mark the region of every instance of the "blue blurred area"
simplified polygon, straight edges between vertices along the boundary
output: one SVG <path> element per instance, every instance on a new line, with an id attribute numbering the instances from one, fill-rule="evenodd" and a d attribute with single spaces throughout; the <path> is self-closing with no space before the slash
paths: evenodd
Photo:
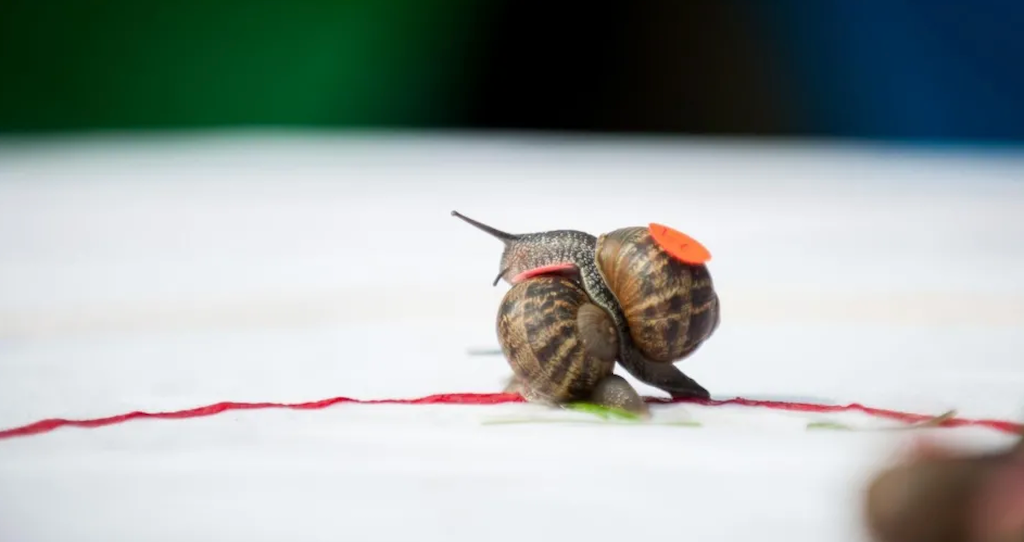
<path id="1" fill-rule="evenodd" d="M 1024 3 L 998 0 L 960 1 L 867 0 L 829 1 L 780 0 L 759 5 L 757 9 L 790 59 L 798 83 L 802 128 L 811 132 L 870 138 L 932 140 L 1024 140 Z"/>

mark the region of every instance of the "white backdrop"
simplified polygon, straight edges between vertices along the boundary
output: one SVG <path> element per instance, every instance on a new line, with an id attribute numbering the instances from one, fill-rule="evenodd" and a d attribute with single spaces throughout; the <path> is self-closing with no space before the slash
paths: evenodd
<path id="1" fill-rule="evenodd" d="M 498 357 L 469 357 L 466 349 L 494 346 L 494 313 L 505 286 L 492 287 L 501 245 L 448 214 L 453 209 L 508 231 L 574 228 L 596 232 L 659 221 L 695 236 L 712 250 L 711 270 L 723 305 L 722 325 L 711 341 L 681 367 L 719 398 L 743 397 L 853 403 L 933 413 L 955 408 L 963 416 L 1021 419 L 1024 410 L 1024 156 L 1006 153 L 692 140 L 641 141 L 438 137 L 226 136 L 70 140 L 47 145 L 10 141 L 0 147 L 0 429 L 51 417 L 86 418 L 130 411 L 187 408 L 220 401 L 306 401 L 342 395 L 364 398 L 409 397 L 444 392 L 497 391 L 507 370 Z M 480 426 L 486 416 L 533 411 L 529 406 L 348 406 L 322 411 L 231 412 L 207 419 L 139 422 L 93 430 L 69 429 L 0 443 L 0 539 L 13 541 L 218 540 L 519 540 L 681 537 L 714 540 L 861 540 L 855 500 L 869 468 L 886 459 L 905 433 L 806 433 L 803 417 L 743 409 L 667 408 L 700 417 L 705 427 Z M 970 445 L 1000 445 L 1007 437 L 976 429 L 941 431 Z"/>

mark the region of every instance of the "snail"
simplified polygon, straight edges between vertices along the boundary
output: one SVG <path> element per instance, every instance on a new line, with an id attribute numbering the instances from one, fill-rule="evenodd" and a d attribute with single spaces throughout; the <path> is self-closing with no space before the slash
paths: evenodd
<path id="1" fill-rule="evenodd" d="M 501 256 L 499 273 L 492 284 L 496 285 L 503 279 L 513 286 L 505 300 L 519 296 L 530 297 L 534 283 L 527 279 L 546 278 L 536 287 L 576 288 L 585 294 L 588 303 L 602 310 L 614 329 L 615 360 L 639 381 L 667 392 L 674 398 L 710 398 L 708 391 L 673 364 L 692 354 L 714 334 L 720 322 L 719 300 L 707 267 L 703 264 L 683 261 L 666 248 L 666 241 L 685 236 L 663 226 L 625 227 L 597 236 L 575 230 L 558 230 L 521 234 L 507 233 L 453 211 L 452 215 L 502 241 L 505 247 Z M 601 368 L 596 374 L 604 374 L 604 365 L 587 358 L 584 366 Z M 499 325 L 499 339 L 504 342 L 510 339 Z M 575 293 L 566 292 L 565 297 L 583 302 Z M 551 309 L 551 305 L 539 305 L 541 312 Z M 577 375 L 578 371 L 570 369 L 567 374 Z M 583 309 L 588 315 L 593 309 Z"/>
<path id="2" fill-rule="evenodd" d="M 624 379 L 613 372 L 618 351 L 617 330 L 607 313 L 589 300 L 587 294 L 579 284 L 566 277 L 555 274 L 538 276 L 515 283 L 501 300 L 496 325 L 502 351 L 515 374 L 507 390 L 517 392 L 530 402 L 556 405 L 579 401 L 587 401 L 640 414 L 648 414 L 646 405 L 635 389 Z"/>

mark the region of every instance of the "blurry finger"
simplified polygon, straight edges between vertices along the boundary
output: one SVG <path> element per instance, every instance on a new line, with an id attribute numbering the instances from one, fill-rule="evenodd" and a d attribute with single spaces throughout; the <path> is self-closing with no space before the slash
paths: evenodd
<path id="1" fill-rule="evenodd" d="M 986 479 L 979 492 L 975 507 L 974 530 L 976 539 L 983 542 L 1024 542 L 1024 455 L 1016 454 L 1007 465 L 994 469 Z"/>
<path id="2" fill-rule="evenodd" d="M 911 462 L 915 462 L 921 460 L 936 460 L 951 459 L 961 454 L 947 445 L 941 444 L 933 439 L 925 437 L 916 437 L 912 439 L 907 459 Z"/>
<path id="3" fill-rule="evenodd" d="M 967 462 L 917 461 L 887 469 L 874 478 L 867 491 L 867 511 L 868 526 L 875 540 L 882 542 L 928 542 L 959 541 L 965 539 L 968 515 L 967 511 L 974 470 Z"/>

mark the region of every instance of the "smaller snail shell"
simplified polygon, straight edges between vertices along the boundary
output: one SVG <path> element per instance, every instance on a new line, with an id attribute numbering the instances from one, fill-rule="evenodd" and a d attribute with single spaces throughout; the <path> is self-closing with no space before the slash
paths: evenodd
<path id="1" fill-rule="evenodd" d="M 555 403 L 587 400 L 602 381 L 613 373 L 618 346 L 615 324 L 604 310 L 591 303 L 585 291 L 576 283 L 566 277 L 545 275 L 536 277 L 513 285 L 501 301 L 497 319 L 497 334 L 502 351 L 526 396 L 531 399 Z"/>
<path id="2" fill-rule="evenodd" d="M 644 227 L 628 227 L 598 236 L 595 259 L 600 273 L 621 307 L 633 340 L 641 351 L 654 362 L 674 362 L 688 355 L 713 333 L 718 324 L 718 298 L 706 266 L 685 263 L 671 256 L 661 247 Z"/>

